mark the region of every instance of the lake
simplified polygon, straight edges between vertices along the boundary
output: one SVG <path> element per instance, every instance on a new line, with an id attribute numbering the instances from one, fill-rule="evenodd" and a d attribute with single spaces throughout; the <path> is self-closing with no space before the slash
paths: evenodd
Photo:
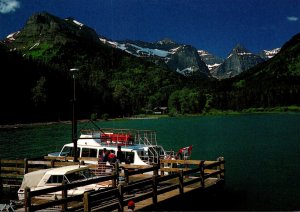
<path id="1" fill-rule="evenodd" d="M 300 124 L 300 114 L 286 113 L 278 114 L 260 114 L 238 115 L 211 116 L 134 120 L 125 120 L 101 122 L 96 123 L 102 128 L 127 128 L 156 130 L 158 143 L 163 145 L 166 150 L 172 149 L 176 151 L 181 147 L 193 145 L 192 159 L 214 160 L 221 155 L 226 159 L 226 171 L 225 175 L 226 181 L 223 194 L 228 201 L 221 210 L 300 210 L 300 204 Z M 0 158 L 30 158 L 45 155 L 50 152 L 59 151 L 63 144 L 71 142 L 71 125 L 67 124 L 51 124 L 53 125 L 25 127 L 12 129 L 0 129 Z M 78 128 L 93 127 L 87 123 L 80 123 Z"/>

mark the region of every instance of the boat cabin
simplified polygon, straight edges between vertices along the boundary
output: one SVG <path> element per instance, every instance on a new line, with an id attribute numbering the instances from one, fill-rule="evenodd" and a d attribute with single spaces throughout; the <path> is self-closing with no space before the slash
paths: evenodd
<path id="1" fill-rule="evenodd" d="M 134 131 L 124 130 L 116 131 L 115 128 L 113 132 L 110 128 L 110 130 L 103 130 L 99 131 L 91 130 L 82 131 L 81 135 L 77 141 L 77 156 L 80 160 L 84 160 L 85 163 L 96 164 L 99 157 L 103 152 L 104 148 L 112 153 L 116 155 L 118 150 L 118 146 L 121 146 L 121 150 L 123 154 L 125 160 L 119 162 L 124 163 L 129 163 L 137 165 L 145 165 L 159 162 L 158 161 L 160 157 L 165 157 L 167 153 L 165 151 L 162 146 L 156 144 L 156 135 L 154 131 Z M 48 154 L 48 156 L 73 157 L 74 155 L 74 147 L 73 143 L 69 143 L 64 145 L 60 152 L 52 153 Z"/>

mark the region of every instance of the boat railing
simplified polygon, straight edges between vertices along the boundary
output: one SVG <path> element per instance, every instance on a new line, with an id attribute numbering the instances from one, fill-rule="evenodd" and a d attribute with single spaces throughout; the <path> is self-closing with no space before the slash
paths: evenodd
<path id="1" fill-rule="evenodd" d="M 138 130 L 135 135 L 135 139 L 134 140 L 136 144 L 140 144 L 148 146 L 156 146 L 157 144 L 156 136 L 156 132 L 155 131 L 145 130 Z"/>
<path id="2" fill-rule="evenodd" d="M 93 171 L 96 176 L 101 176 L 110 175 L 115 172 L 115 168 L 114 164 L 110 164 L 109 162 L 104 162 L 98 161 L 98 164 L 92 168 L 91 169 L 92 173 Z"/>
<path id="3" fill-rule="evenodd" d="M 175 158 L 175 151 L 171 150 L 172 151 L 165 151 L 165 155 L 164 159 L 170 159 Z"/>
<path id="4" fill-rule="evenodd" d="M 154 161 L 157 161 L 157 156 L 156 158 L 153 154 L 153 156 L 140 156 L 141 160 L 147 164 L 152 165 L 153 163 L 157 163 Z"/>
<path id="5" fill-rule="evenodd" d="M 139 144 L 150 146 L 157 146 L 156 133 L 156 131 L 150 130 L 141 130 L 123 129 L 107 128 L 103 128 L 100 130 L 95 130 L 85 129 L 81 130 L 81 134 L 84 135 L 89 135 L 89 137 L 81 137 L 80 139 L 91 139 L 99 140 L 99 143 L 100 141 L 102 145 L 117 145 L 128 146 L 132 145 Z"/>

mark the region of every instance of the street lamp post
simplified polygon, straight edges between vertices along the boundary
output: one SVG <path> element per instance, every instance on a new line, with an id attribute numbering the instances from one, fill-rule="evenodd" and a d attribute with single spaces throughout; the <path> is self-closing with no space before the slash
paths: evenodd
<path id="1" fill-rule="evenodd" d="M 80 69 L 74 68 L 70 69 L 71 73 L 72 71 L 73 77 L 73 92 L 72 109 L 72 141 L 74 148 L 73 147 L 74 162 L 78 162 L 77 143 L 77 115 L 76 98 L 76 81 L 75 72 L 79 70 Z"/>

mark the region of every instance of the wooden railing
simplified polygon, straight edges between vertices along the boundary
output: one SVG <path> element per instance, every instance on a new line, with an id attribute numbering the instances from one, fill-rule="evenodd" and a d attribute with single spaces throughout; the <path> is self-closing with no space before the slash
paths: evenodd
<path id="1" fill-rule="evenodd" d="M 2 186 L 5 180 L 16 180 L 21 181 L 23 178 L 24 174 L 41 169 L 58 167 L 70 165 L 74 165 L 81 164 L 78 162 L 69 162 L 53 160 L 32 159 L 28 159 L 24 158 L 26 159 L 7 160 L 9 159 L 0 159 L 0 185 Z"/>
<path id="2" fill-rule="evenodd" d="M 116 209 L 123 208 L 128 199 L 125 194 L 129 193 L 135 189 L 140 189 L 146 186 L 152 185 L 152 177 L 141 180 L 135 181 L 132 183 L 130 183 L 130 176 L 134 176 L 134 175 L 146 173 L 153 172 L 153 176 L 157 176 L 158 174 L 159 167 L 156 163 L 152 166 L 146 166 L 128 165 L 123 165 L 119 166 L 124 170 L 124 176 L 125 180 L 124 184 L 119 184 L 117 188 L 112 189 L 108 191 L 102 191 L 104 190 L 97 191 L 85 192 L 83 200 L 84 207 L 84 211 L 91 211 L 91 208 L 95 207 L 101 211 L 108 211 Z M 148 198 L 149 193 L 145 195 L 142 195 L 135 199 L 140 199 L 140 202 L 144 198 Z M 112 200 L 108 204 L 106 203 L 107 199 Z"/>
<path id="3" fill-rule="evenodd" d="M 84 203 L 84 211 L 88 212 L 94 209 L 101 211 L 118 210 L 123 212 L 125 204 L 132 199 L 135 203 L 152 197 L 152 203 L 155 208 L 158 202 L 157 199 L 158 195 L 171 191 L 175 189 L 179 189 L 179 193 L 180 195 L 184 194 L 184 187 L 192 184 L 199 183 L 201 189 L 206 188 L 207 180 L 210 178 L 215 177 L 216 179 L 214 183 L 224 179 L 224 174 L 225 170 L 224 165 L 225 163 L 224 158 L 219 158 L 218 161 L 190 161 L 174 160 L 170 162 L 170 160 L 161 160 L 161 163 L 179 163 L 182 165 L 198 165 L 198 168 L 160 168 L 164 171 L 173 174 L 163 175 L 157 175 L 157 166 L 145 169 L 143 171 L 154 171 L 155 173 L 152 178 L 134 182 L 130 184 L 120 185 L 116 188 L 108 192 L 101 191 L 85 192 L 83 201 Z M 99 206 L 99 199 L 109 196 L 116 201 L 109 202 L 111 203 Z M 140 190 L 148 187 L 148 190 L 139 195 L 134 195 L 134 197 L 126 196 L 126 194 L 138 189 Z M 187 178 L 192 174 L 199 174 L 199 177 Z M 166 186 L 160 187 L 163 183 L 171 182 L 169 181 L 174 180 Z M 128 175 L 134 175 L 140 173 L 138 171 Z"/>
<path id="4" fill-rule="evenodd" d="M 112 181 L 111 185 L 113 186 L 111 187 L 116 187 L 116 182 L 117 178 L 115 174 L 110 175 L 112 176 L 106 176 L 96 177 L 88 180 L 66 184 L 64 181 L 63 184 L 59 186 L 48 188 L 34 191 L 30 191 L 29 187 L 25 189 L 25 211 L 33 211 L 45 209 L 47 208 L 61 205 L 63 211 L 66 211 L 68 207 L 68 203 L 75 201 L 77 201 L 81 202 L 83 198 L 83 194 L 71 196 L 67 196 L 68 190 L 87 185 L 99 183 L 107 181 Z M 61 192 L 62 198 L 57 200 L 49 201 L 39 204 L 32 204 L 32 200 L 37 197 L 53 193 L 55 193 L 56 192 Z M 106 191 L 112 188 L 108 188 L 102 190 Z M 81 206 L 82 208 L 82 204 L 78 206 L 80 207 Z"/>
<path id="5" fill-rule="evenodd" d="M 179 195 L 183 194 L 186 186 L 193 184 L 198 183 L 199 187 L 203 189 L 209 186 L 209 179 L 214 178 L 216 182 L 224 179 L 224 174 L 225 170 L 224 166 L 225 162 L 224 158 L 220 157 L 217 161 L 191 160 L 160 160 L 160 166 L 156 164 L 152 166 L 145 166 L 127 165 L 123 164 L 115 168 L 115 172 L 112 172 L 110 176 L 97 177 L 90 180 L 68 184 L 41 190 L 31 191 L 27 187 L 25 190 L 25 210 L 28 211 L 42 210 L 51 207 L 59 206 L 64 210 L 68 210 L 68 203 L 76 201 L 78 204 L 72 208 L 83 207 L 85 211 L 91 211 L 92 207 L 102 211 L 118 209 L 122 211 L 127 202 L 131 200 L 138 202 L 151 197 L 153 205 L 157 205 L 157 199 L 158 195 L 162 194 L 175 189 L 179 189 Z M 2 160 L 0 164 L 16 164 L 8 170 L 17 172 L 18 176 L 34 169 L 29 165 L 43 165 L 53 167 L 65 165 L 71 165 L 70 162 L 54 161 L 33 161 L 25 159 L 26 160 Z M 74 196 L 67 196 L 68 190 L 94 183 L 100 183 L 108 180 L 112 181 L 112 187 L 95 191 L 88 191 L 83 194 Z M 39 196 L 55 192 L 61 192 L 62 198 L 55 200 L 33 205 L 31 201 Z M 131 177 L 144 173 L 150 173 L 148 178 L 141 180 L 131 180 Z M 119 175 L 121 169 L 125 170 L 123 171 L 125 182 L 117 186 Z M 143 194 L 130 195 L 130 193 L 136 193 L 137 188 Z M 1 167 L 1 172 L 6 171 L 6 167 Z M 177 164 L 176 168 L 170 164 Z M 166 168 L 166 164 L 171 165 Z M 4 173 L 0 173 L 2 178 Z M 92 167 L 96 165 L 89 165 Z M 168 173 L 168 175 L 163 174 Z"/>
<path id="6" fill-rule="evenodd" d="M 225 161 L 223 157 L 218 157 L 217 161 L 191 160 L 174 160 L 164 159 L 160 160 L 160 165 L 161 175 L 164 175 L 164 172 L 173 173 L 175 172 L 186 171 L 187 174 L 189 170 L 198 170 L 198 173 L 203 180 L 208 179 L 206 178 L 216 177 L 219 179 L 224 179 L 225 166 L 224 168 Z M 174 164 L 176 164 L 177 168 L 174 168 Z M 193 171 L 191 174 L 194 173 Z"/>

